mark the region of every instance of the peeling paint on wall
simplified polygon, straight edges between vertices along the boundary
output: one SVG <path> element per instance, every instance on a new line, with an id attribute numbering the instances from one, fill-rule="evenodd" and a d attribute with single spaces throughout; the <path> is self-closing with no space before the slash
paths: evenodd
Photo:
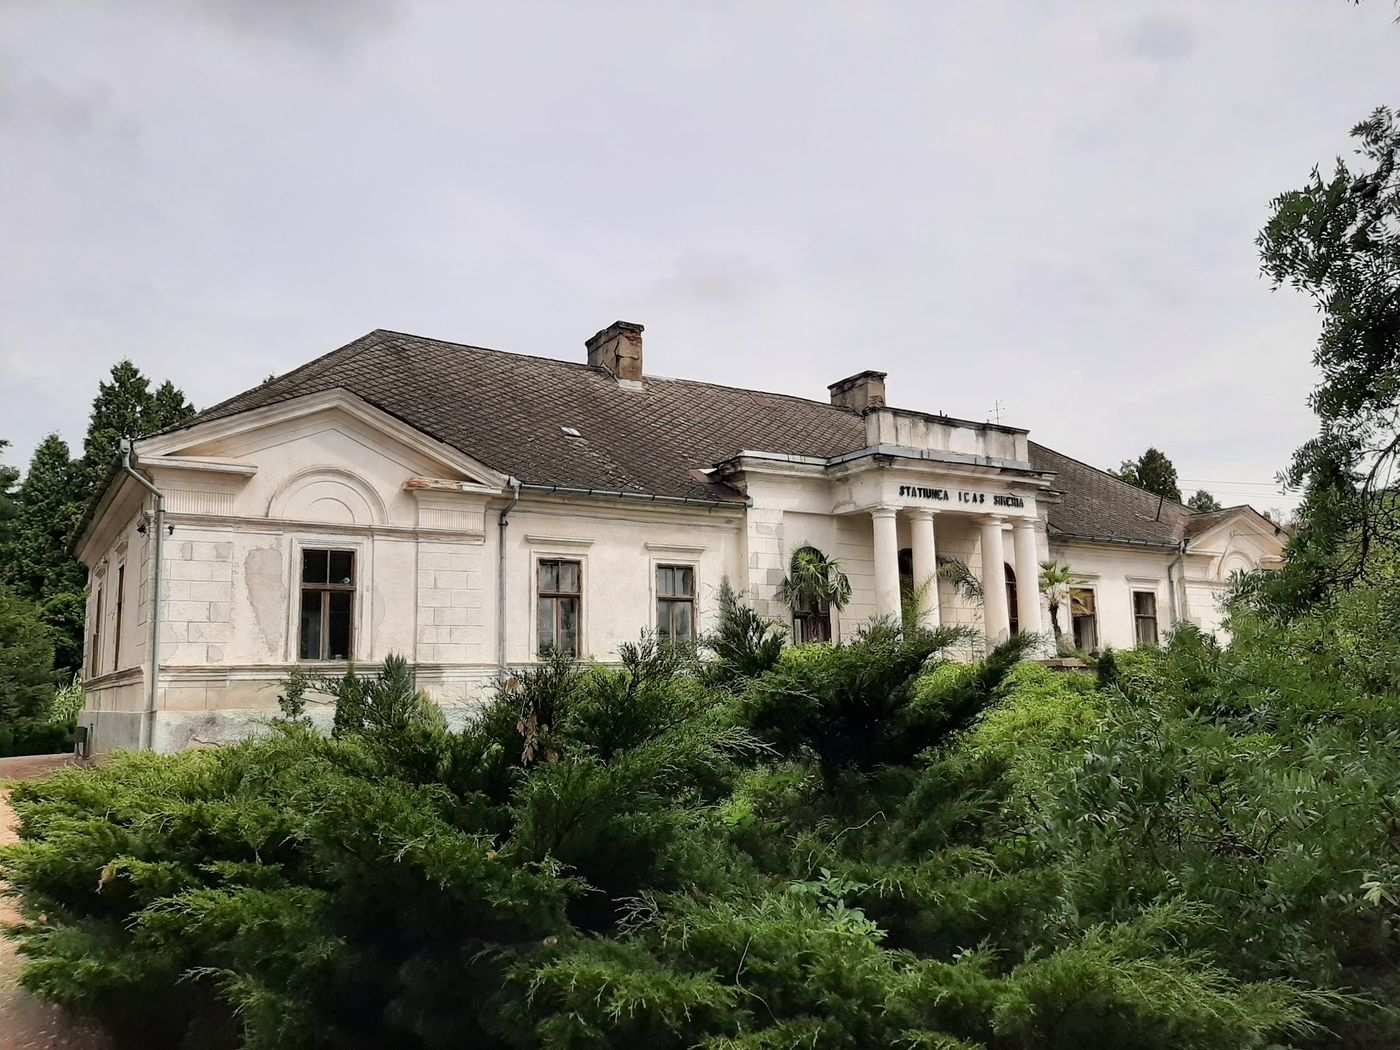
<path id="1" fill-rule="evenodd" d="M 288 601 L 288 589 L 283 574 L 283 554 L 278 548 L 265 547 L 250 550 L 245 560 L 243 583 L 258 629 L 266 643 L 268 652 L 274 659 L 282 659 Z"/>

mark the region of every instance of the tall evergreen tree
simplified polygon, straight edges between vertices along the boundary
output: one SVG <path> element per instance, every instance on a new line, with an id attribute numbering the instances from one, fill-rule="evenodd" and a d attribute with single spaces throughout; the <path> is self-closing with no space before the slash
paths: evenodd
<path id="1" fill-rule="evenodd" d="M 86 510 L 110 476 L 125 442 L 182 422 L 195 412 L 183 392 L 166 380 L 153 393 L 149 379 L 131 362 L 124 359 L 112 368 L 108 381 L 102 382 L 93 404 L 81 458 L 73 459 L 65 442 L 52 433 L 37 448 L 23 483 L 11 494 L 18 473 L 0 465 L 0 583 L 8 584 L 18 597 L 33 604 L 41 621 L 52 629 L 56 665 L 61 669 L 77 670 L 81 663 L 86 595 L 86 570 L 68 551 Z"/>
<path id="2" fill-rule="evenodd" d="M 1165 498 L 1180 503 L 1182 499 L 1176 468 L 1166 455 L 1154 447 L 1149 447 L 1138 459 L 1124 461 L 1118 470 L 1109 472 L 1124 481 Z"/>
<path id="3" fill-rule="evenodd" d="M 149 434 L 182 423 L 194 415 L 195 409 L 182 392 L 167 379 L 157 389 L 152 397 L 145 420 L 144 433 Z"/>
<path id="4" fill-rule="evenodd" d="M 1210 492 L 1199 488 L 1186 502 L 1187 506 L 1198 512 L 1208 512 L 1222 509 L 1220 504 Z"/>
<path id="5" fill-rule="evenodd" d="M 122 360 L 113 367 L 108 381 L 100 383 L 98 395 L 94 399 L 83 451 L 83 471 L 87 498 L 92 498 L 107 479 L 127 442 L 182 422 L 194 414 L 194 409 L 181 390 L 166 380 L 152 393 L 150 381 L 130 360 Z"/>
<path id="6" fill-rule="evenodd" d="M 68 544 L 85 506 L 80 465 L 71 459 L 67 444 L 56 434 L 49 434 L 36 448 L 23 482 L 18 490 L 13 532 L 0 560 L 0 573 L 20 597 L 38 603 L 59 590 L 83 590 L 86 574 L 82 567 L 68 552 Z"/>
<path id="7" fill-rule="evenodd" d="M 14 519 L 18 512 L 15 487 L 20 475 L 17 469 L 0 461 L 0 550 L 3 550 L 10 536 Z M 8 440 L 0 439 L 0 455 L 11 444 Z"/>
<path id="8" fill-rule="evenodd" d="M 70 458 L 68 446 L 57 434 L 49 434 L 36 449 L 16 497 L 16 512 L 0 552 L 0 580 L 12 588 L 16 596 L 37 606 L 39 618 L 52 630 L 51 653 L 56 653 L 56 666 L 67 672 L 80 668 L 85 606 L 86 569 L 69 552 L 69 544 L 87 503 L 82 464 Z"/>
<path id="9" fill-rule="evenodd" d="M 153 397 L 148 379 L 130 360 L 122 360 L 111 369 L 110 381 L 100 383 L 98 393 L 93 403 L 83 451 L 84 473 L 89 495 L 104 482 L 126 441 L 144 435 L 152 412 Z"/>
<path id="10" fill-rule="evenodd" d="M 0 728 L 21 720 L 45 716 L 54 692 L 54 646 L 50 632 L 40 621 L 33 607 L 0 585 Z"/>

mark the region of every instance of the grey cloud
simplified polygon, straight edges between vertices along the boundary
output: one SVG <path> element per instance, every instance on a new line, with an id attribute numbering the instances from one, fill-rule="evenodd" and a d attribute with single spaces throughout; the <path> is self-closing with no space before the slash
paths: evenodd
<path id="1" fill-rule="evenodd" d="M 203 14 L 218 23 L 255 38 L 277 39 L 332 50 L 339 50 L 354 42 L 364 41 L 392 30 L 405 15 L 406 0 L 192 0 L 177 4 L 181 9 Z"/>
<path id="2" fill-rule="evenodd" d="M 776 274 L 753 259 L 739 254 L 712 252 L 690 252 L 682 255 L 675 260 L 671 273 L 643 292 L 643 296 L 675 305 L 725 309 L 745 309 L 766 295 L 776 285 Z"/>
<path id="3" fill-rule="evenodd" d="M 21 62 L 13 56 L 0 56 L 0 128 L 54 133 L 68 137 L 83 138 L 99 135 L 129 141 L 139 134 L 139 123 L 132 114 L 120 112 L 114 104 L 111 86 L 99 81 L 82 81 L 70 84 L 62 83 L 45 75 L 26 72 Z"/>
<path id="4" fill-rule="evenodd" d="M 1181 60 L 1190 56 L 1196 48 L 1196 31 L 1190 22 L 1178 16 L 1164 13 L 1156 13 L 1138 19 L 1131 24 L 1119 39 L 1120 46 L 1131 55 L 1153 61 L 1164 62 Z"/>
<path id="5" fill-rule="evenodd" d="M 1395 93 L 1393 7 L 1298 0 L 1075 0 L 1017 8 L 969 2 L 638 4 L 630 0 L 488 4 L 424 0 L 8 0 L 0 39 L 0 432 L 19 461 L 50 428 L 78 442 L 99 377 L 123 355 L 206 406 L 381 325 L 517 351 L 580 359 L 583 339 L 617 317 L 644 322 L 654 372 L 826 398 L 826 384 L 867 366 L 887 370 L 895 403 L 979 418 L 1000 399 L 1010 421 L 1070 455 L 1110 466 L 1154 443 L 1176 457 L 1183 478 L 1269 479 L 1314 425 L 1306 405 L 1317 320 L 1308 303 L 1261 282 L 1251 240 L 1274 196 L 1347 147 L 1346 128 Z M 138 164 L 111 146 L 139 131 Z"/>

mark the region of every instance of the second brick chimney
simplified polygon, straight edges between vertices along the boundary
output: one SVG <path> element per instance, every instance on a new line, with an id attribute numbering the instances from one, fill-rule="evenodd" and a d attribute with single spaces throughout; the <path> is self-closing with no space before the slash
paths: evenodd
<path id="1" fill-rule="evenodd" d="M 605 368 L 620 381 L 640 382 L 643 378 L 643 324 L 618 320 L 586 341 L 589 366 Z"/>
<path id="2" fill-rule="evenodd" d="M 885 383 L 887 373 L 871 370 L 867 370 L 839 381 L 829 386 L 831 405 L 862 413 L 871 408 L 881 408 L 886 406 Z"/>

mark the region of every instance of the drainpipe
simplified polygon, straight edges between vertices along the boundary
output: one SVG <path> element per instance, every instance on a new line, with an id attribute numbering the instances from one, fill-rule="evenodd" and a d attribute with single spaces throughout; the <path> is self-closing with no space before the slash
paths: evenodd
<path id="1" fill-rule="evenodd" d="M 503 684 L 507 679 L 508 673 L 507 650 L 507 630 L 506 626 L 507 604 L 506 600 L 507 562 L 506 531 L 509 525 L 508 517 L 520 500 L 521 483 L 513 477 L 508 479 L 508 484 L 513 493 L 511 502 L 502 509 L 499 516 L 498 549 L 498 607 L 497 611 L 498 623 L 498 680 Z"/>
<path id="2" fill-rule="evenodd" d="M 1184 539 L 1179 542 L 1177 550 L 1177 557 L 1172 565 L 1169 565 L 1168 575 L 1171 595 L 1172 617 L 1173 626 L 1179 624 L 1184 618 L 1184 555 L 1186 551 L 1188 541 Z M 1172 568 L 1176 569 L 1176 580 L 1172 579 Z"/>
<path id="3" fill-rule="evenodd" d="M 163 541 L 165 529 L 164 517 L 165 495 L 144 475 L 135 469 L 134 442 L 131 442 L 122 461 L 122 469 L 153 495 L 155 506 L 151 539 L 154 543 L 152 608 L 150 614 L 150 673 L 148 709 L 143 716 L 140 731 L 140 750 L 148 750 L 152 746 L 154 722 L 158 701 L 159 646 L 160 630 L 160 598 L 161 594 Z"/>

